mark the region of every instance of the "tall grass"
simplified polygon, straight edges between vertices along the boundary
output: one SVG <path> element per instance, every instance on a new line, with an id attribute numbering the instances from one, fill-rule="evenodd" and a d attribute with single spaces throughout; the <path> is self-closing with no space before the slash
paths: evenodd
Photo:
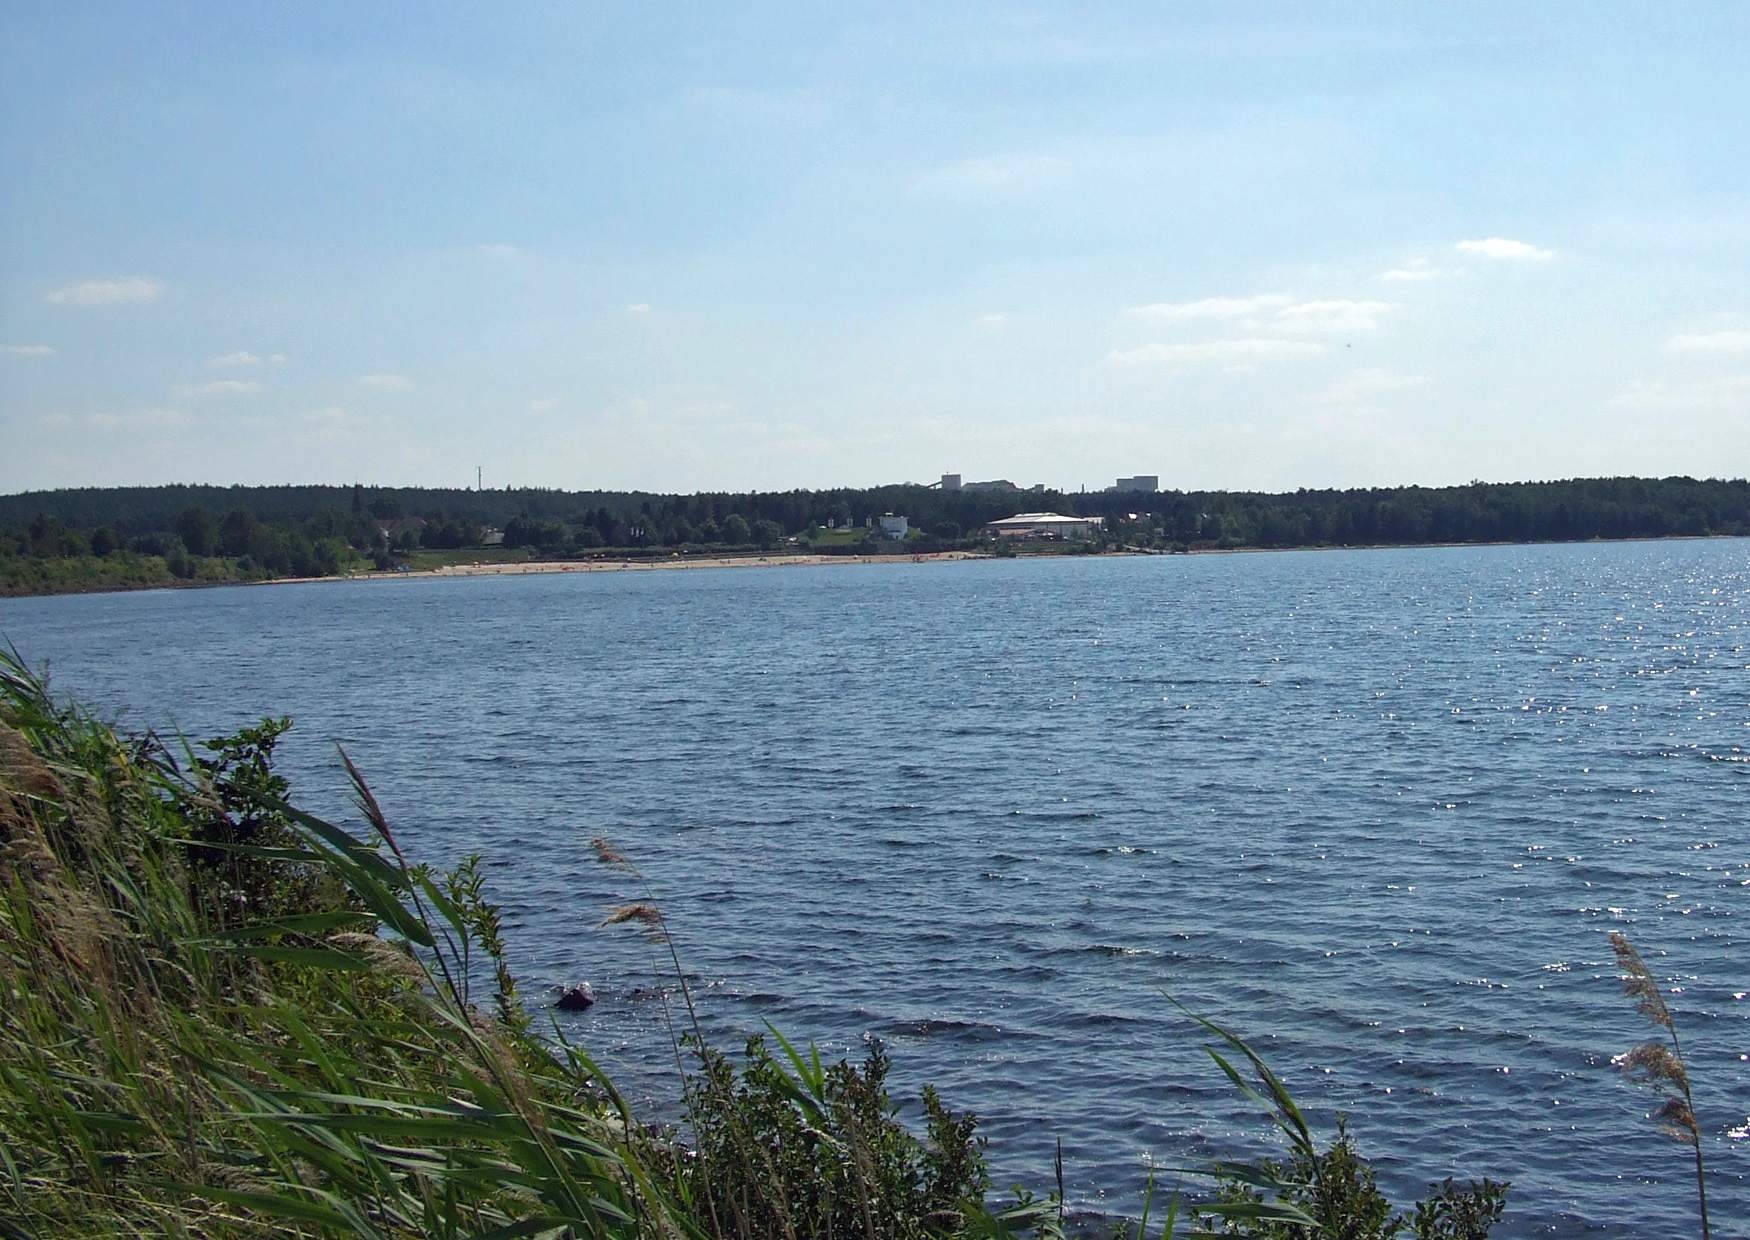
<path id="1" fill-rule="evenodd" d="M 274 1231 L 393 1235 L 527 1234 L 559 1228 L 586 1235 L 690 1234 L 690 1221 L 635 1155 L 613 1088 L 579 1050 L 557 1060 L 515 1027 L 482 1014 L 466 994 L 464 952 L 482 944 L 463 907 L 402 857 L 362 782 L 357 787 L 386 847 L 366 843 L 262 791 L 251 815 L 227 800 L 238 772 L 180 760 L 156 740 L 127 741 L 83 714 L 53 707 L 40 685 L 9 660 L 0 672 L 0 1068 L 1 1191 L 11 1234 L 254 1234 Z M 298 901 L 264 918 L 254 915 L 262 890 L 297 892 Z"/>
<path id="2" fill-rule="evenodd" d="M 919 1142 L 896 1121 L 882 1085 L 882 1064 L 826 1067 L 786 1045 L 784 1065 L 759 1050 L 743 1071 L 707 1051 L 691 1096 L 692 1137 L 647 1131 L 587 1053 L 558 1034 L 534 1036 L 473 863 L 446 877 L 411 864 L 363 777 L 347 762 L 367 837 L 293 807 L 270 765 L 279 722 L 181 752 L 151 736 L 130 740 L 77 709 L 58 706 L 14 656 L 0 655 L 0 1235 L 255 1235 L 691 1237 L 1012 1235 L 1032 1232 L 1048 1212 L 1034 1207 L 988 1212 L 972 1120 L 933 1109 L 931 1138 Z M 490 1011 L 473 991 L 479 975 L 491 976 Z"/>

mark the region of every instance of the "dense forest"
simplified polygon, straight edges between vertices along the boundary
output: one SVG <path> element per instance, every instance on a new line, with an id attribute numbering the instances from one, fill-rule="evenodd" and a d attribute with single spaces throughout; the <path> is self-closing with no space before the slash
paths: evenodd
<path id="1" fill-rule="evenodd" d="M 677 495 L 523 488 L 481 490 L 350 486 L 175 486 L 65 489 L 0 496 L 0 594 L 327 575 L 371 567 L 422 566 L 490 544 L 497 554 L 557 556 L 683 554 L 706 550 L 923 551 L 979 545 L 985 523 L 1027 510 L 1105 517 L 1108 531 L 1089 548 L 1204 549 L 1529 541 L 1750 534 L 1750 481 L 1625 478 L 1292 492 L 1162 492 L 951 491 L 906 484 L 860 489 Z M 908 516 L 912 530 L 903 544 L 891 544 L 870 527 L 883 512 Z"/>

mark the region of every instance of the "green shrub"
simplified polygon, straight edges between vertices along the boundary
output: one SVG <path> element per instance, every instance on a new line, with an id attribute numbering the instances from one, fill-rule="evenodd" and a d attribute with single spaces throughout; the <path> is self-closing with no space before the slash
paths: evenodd
<path id="1" fill-rule="evenodd" d="M 733 1234 L 755 1236 L 874 1235 L 898 1240 L 959 1234 L 969 1215 L 981 1213 L 988 1181 L 974 1117 L 951 1114 L 929 1088 L 922 1096 L 929 1136 L 921 1143 L 899 1123 L 885 1086 L 890 1062 L 879 1042 L 872 1042 L 861 1069 L 844 1061 L 824 1068 L 817 1055 L 803 1056 L 781 1042 L 795 1076 L 772 1057 L 762 1036 L 750 1038 L 739 1073 L 724 1054 L 703 1049 L 701 1079 L 692 1090 L 688 1114 L 696 1148 L 684 1164 L 691 1195 L 720 1220 L 731 1220 Z"/>

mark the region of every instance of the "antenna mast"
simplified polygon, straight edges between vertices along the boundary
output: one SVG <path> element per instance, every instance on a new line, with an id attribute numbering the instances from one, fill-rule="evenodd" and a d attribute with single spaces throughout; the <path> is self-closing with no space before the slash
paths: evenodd
<path id="1" fill-rule="evenodd" d="M 477 483 L 476 488 L 477 492 L 483 491 L 482 476 L 482 466 L 477 465 Z"/>

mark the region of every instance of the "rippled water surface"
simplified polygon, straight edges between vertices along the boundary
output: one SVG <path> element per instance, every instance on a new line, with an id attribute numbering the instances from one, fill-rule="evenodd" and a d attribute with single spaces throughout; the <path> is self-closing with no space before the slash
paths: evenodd
<path id="1" fill-rule="evenodd" d="M 569 1023 L 659 1111 L 675 1091 L 659 995 L 670 980 L 636 934 L 593 928 L 609 904 L 637 893 L 595 862 L 587 841 L 604 833 L 637 859 L 668 911 L 709 1030 L 725 1043 L 764 1022 L 852 1055 L 871 1033 L 889 1042 L 901 1093 L 928 1082 L 984 1117 L 998 1179 L 1046 1186 L 1057 1138 L 1077 1204 L 1114 1212 L 1134 1206 L 1148 1155 L 1168 1164 L 1265 1150 L 1268 1135 L 1207 1060 L 1163 990 L 1250 1036 L 1323 1124 L 1342 1110 L 1398 1195 L 1454 1172 L 1514 1180 L 1507 1235 L 1694 1235 L 1687 1154 L 1651 1130 L 1648 1096 L 1621 1083 L 1609 1060 L 1648 1032 L 1618 993 L 1606 932 L 1623 928 L 1672 982 L 1703 1114 L 1718 1235 L 1744 1234 L 1750 1207 L 1750 832 L 1750 542 L 1716 541 L 417 580 L 0 601 L 0 631 L 34 663 L 52 662 L 55 687 L 132 721 L 212 734 L 270 712 L 296 716 L 285 764 L 309 802 L 346 812 L 332 741 L 344 743 L 423 856 L 485 855 L 527 985 L 588 978 L 603 1001 Z"/>

